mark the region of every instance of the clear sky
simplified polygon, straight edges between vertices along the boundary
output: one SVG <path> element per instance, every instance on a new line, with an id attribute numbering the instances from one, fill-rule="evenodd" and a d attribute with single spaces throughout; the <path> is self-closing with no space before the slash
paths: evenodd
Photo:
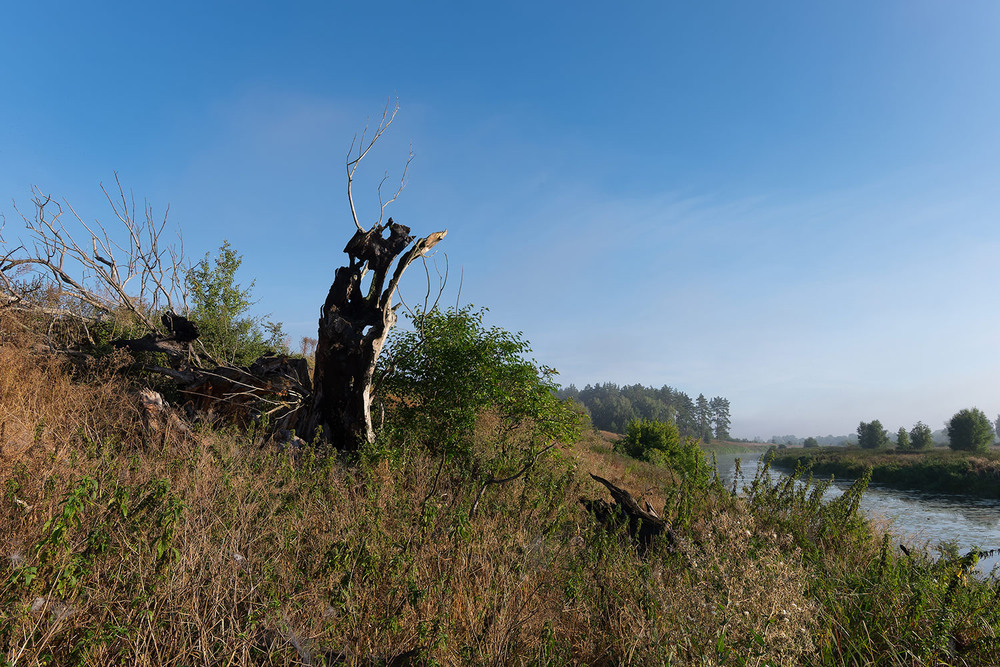
<path id="1" fill-rule="evenodd" d="M 452 273 L 449 300 L 463 271 L 461 301 L 490 307 L 490 323 L 525 332 L 539 360 L 560 370 L 562 383 L 641 383 L 731 399 L 734 436 L 845 434 L 875 418 L 892 430 L 923 420 L 935 429 L 960 408 L 978 406 L 993 417 L 1000 408 L 998 260 L 1000 253 L 1000 4 L 992 1 L 696 2 L 381 2 L 37 2 L 5 3 L 0 12 L 0 201 L 9 241 L 17 224 L 10 202 L 29 203 L 31 185 L 68 200 L 85 219 L 110 218 L 98 184 L 120 179 L 183 230 L 186 252 L 195 259 L 229 239 L 244 256 L 243 281 L 255 278 L 261 310 L 284 322 L 293 339 L 315 334 L 318 311 L 353 228 L 345 194 L 344 157 L 352 138 L 392 95 L 400 97 L 401 115 L 367 164 L 356 189 L 363 220 L 372 216 L 375 180 L 387 169 L 397 178 L 411 142 L 415 153 L 407 187 L 388 213 L 420 234 L 449 229 L 437 259 L 447 253 Z M 424 290 L 422 273 L 413 266 L 403 295 L 415 301 Z"/>

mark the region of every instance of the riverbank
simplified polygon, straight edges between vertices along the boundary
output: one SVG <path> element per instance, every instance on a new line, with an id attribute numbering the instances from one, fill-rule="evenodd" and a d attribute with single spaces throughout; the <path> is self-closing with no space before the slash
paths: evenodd
<path id="1" fill-rule="evenodd" d="M 772 465 L 785 470 L 808 466 L 814 475 L 831 475 L 843 479 L 856 479 L 862 476 L 867 468 L 871 468 L 871 482 L 895 488 L 918 490 L 931 493 L 959 494 L 992 499 L 1000 498 L 1000 449 L 983 454 L 953 451 L 941 448 L 920 452 L 898 452 L 894 450 L 866 450 L 855 447 L 823 447 L 825 448 L 772 450 Z"/>
<path id="2" fill-rule="evenodd" d="M 729 441 L 713 441 L 710 443 L 702 443 L 698 446 L 707 454 L 715 454 L 719 455 L 728 454 L 740 454 L 763 453 L 769 450 L 771 445 L 767 443 L 749 443 Z"/>

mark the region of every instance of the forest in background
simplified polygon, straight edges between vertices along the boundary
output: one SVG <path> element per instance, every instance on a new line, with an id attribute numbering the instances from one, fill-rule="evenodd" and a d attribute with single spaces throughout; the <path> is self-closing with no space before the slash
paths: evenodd
<path id="1" fill-rule="evenodd" d="M 702 393 L 694 400 L 686 393 L 666 385 L 658 389 L 637 384 L 620 386 L 609 382 L 604 384 L 586 385 L 581 391 L 572 384 L 558 391 L 557 396 L 561 399 L 571 399 L 583 405 L 596 429 L 624 434 L 629 423 L 636 420 L 644 420 L 654 422 L 675 423 L 681 435 L 705 440 L 730 440 L 729 431 L 731 424 L 729 399 L 719 396 L 708 399 Z"/>

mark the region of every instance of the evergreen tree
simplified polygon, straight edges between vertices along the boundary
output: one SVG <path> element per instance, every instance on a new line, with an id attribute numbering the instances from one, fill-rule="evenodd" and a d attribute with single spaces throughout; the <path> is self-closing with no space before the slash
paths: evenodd
<path id="1" fill-rule="evenodd" d="M 730 415 L 730 405 L 729 400 L 720 396 L 711 399 L 709 406 L 714 436 L 717 440 L 727 440 L 730 438 L 729 429 L 731 424 Z"/>
<path id="2" fill-rule="evenodd" d="M 679 429 L 682 434 L 690 436 L 696 436 L 698 432 L 698 424 L 695 404 L 688 394 L 680 391 L 676 398 L 677 418 L 677 424 Z"/>
<path id="3" fill-rule="evenodd" d="M 665 385 L 659 388 L 645 387 L 639 384 L 620 386 L 613 383 L 588 385 L 581 389 L 572 386 L 557 391 L 558 398 L 574 398 L 584 405 L 590 413 L 594 428 L 624 434 L 627 424 L 636 419 L 654 422 L 675 423 L 681 436 L 709 439 L 714 435 L 718 438 L 727 438 L 730 423 L 728 398 L 715 397 L 710 404 L 702 395 L 703 404 L 701 415 L 695 403 L 686 393 Z"/>
<path id="4" fill-rule="evenodd" d="M 710 441 L 712 437 L 711 422 L 711 413 L 708 399 L 702 394 L 700 394 L 696 400 L 696 417 L 698 428 L 698 437 L 706 442 Z"/>

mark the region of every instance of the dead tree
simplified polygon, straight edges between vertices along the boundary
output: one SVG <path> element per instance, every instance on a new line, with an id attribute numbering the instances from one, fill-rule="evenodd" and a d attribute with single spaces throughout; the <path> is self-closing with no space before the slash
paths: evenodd
<path id="1" fill-rule="evenodd" d="M 154 218 L 148 203 L 137 216 L 135 202 L 115 177 L 115 195 L 102 187 L 118 223 L 108 226 L 98 221 L 87 223 L 69 206 L 34 188 L 32 197 L 33 213 L 18 211 L 24 223 L 24 236 L 8 246 L 0 236 L 0 311 L 16 311 L 34 319 L 36 329 L 47 330 L 47 351 L 81 358 L 95 341 L 91 333 L 100 321 L 122 324 L 111 344 L 131 351 L 137 358 L 154 359 L 148 353 L 155 353 L 169 365 L 138 363 L 143 369 L 171 378 L 187 399 L 188 407 L 196 413 L 244 424 L 264 416 L 278 429 L 290 425 L 308 402 L 312 392 L 306 362 L 281 356 L 263 357 L 246 369 L 217 362 L 200 343 L 197 325 L 175 311 L 186 312 L 185 277 L 187 272 L 181 248 L 162 241 L 167 219 Z M 69 335 L 51 335 L 55 330 L 71 330 Z"/>
<path id="2" fill-rule="evenodd" d="M 386 106 L 375 132 L 366 140 L 367 130 L 349 148 L 346 164 L 348 200 L 356 231 L 345 247 L 349 263 L 337 270 L 320 315 L 313 381 L 304 363 L 284 357 L 263 358 L 244 369 L 215 361 L 201 343 L 196 325 L 186 319 L 185 278 L 187 274 L 180 251 L 159 242 L 166 223 L 154 220 L 148 204 L 137 218 L 134 203 L 118 182 L 115 197 L 104 190 L 125 235 L 117 241 L 100 222 L 88 224 L 67 205 L 75 218 L 78 240 L 63 222 L 63 206 L 38 190 L 34 191 L 34 216 L 22 215 L 28 237 L 17 246 L 0 251 L 0 309 L 19 309 L 53 318 L 71 318 L 83 325 L 127 313 L 132 324 L 130 337 L 120 337 L 113 343 L 139 355 L 158 352 L 171 361 L 167 366 L 144 365 L 145 369 L 172 378 L 198 412 L 211 413 L 239 422 L 265 416 L 277 429 L 293 428 L 308 439 L 320 438 L 341 450 L 355 450 L 373 438 L 370 404 L 376 362 L 397 315 L 392 301 L 406 267 L 429 252 L 448 232 L 440 231 L 416 240 L 408 228 L 384 217 L 386 207 L 400 196 L 411 154 L 395 194 L 385 202 L 381 194 L 385 176 L 378 187 L 378 218 L 367 229 L 360 223 L 353 196 L 354 177 L 361 162 L 391 124 L 399 106 Z"/>
<path id="3" fill-rule="evenodd" d="M 405 182 L 406 168 L 394 196 L 387 201 L 382 201 L 381 188 L 386 178 L 378 185 L 379 218 L 366 230 L 359 221 L 352 192 L 354 176 L 358 166 L 392 122 L 398 109 L 398 103 L 390 112 L 388 105 L 370 140 L 366 142 L 364 132 L 356 147 L 352 144 L 346 161 L 348 200 L 357 230 L 344 249 L 349 259 L 348 264 L 336 270 L 334 279 L 320 314 L 315 360 L 312 403 L 307 417 L 298 430 L 302 436 L 313 439 L 320 432 L 322 438 L 340 450 L 354 451 L 374 438 L 371 416 L 371 394 L 377 359 L 397 318 L 393 299 L 404 271 L 414 261 L 423 257 L 448 233 L 444 230 L 419 239 L 410 235 L 410 229 L 389 219 L 383 222 L 385 208 L 397 198 Z"/>

